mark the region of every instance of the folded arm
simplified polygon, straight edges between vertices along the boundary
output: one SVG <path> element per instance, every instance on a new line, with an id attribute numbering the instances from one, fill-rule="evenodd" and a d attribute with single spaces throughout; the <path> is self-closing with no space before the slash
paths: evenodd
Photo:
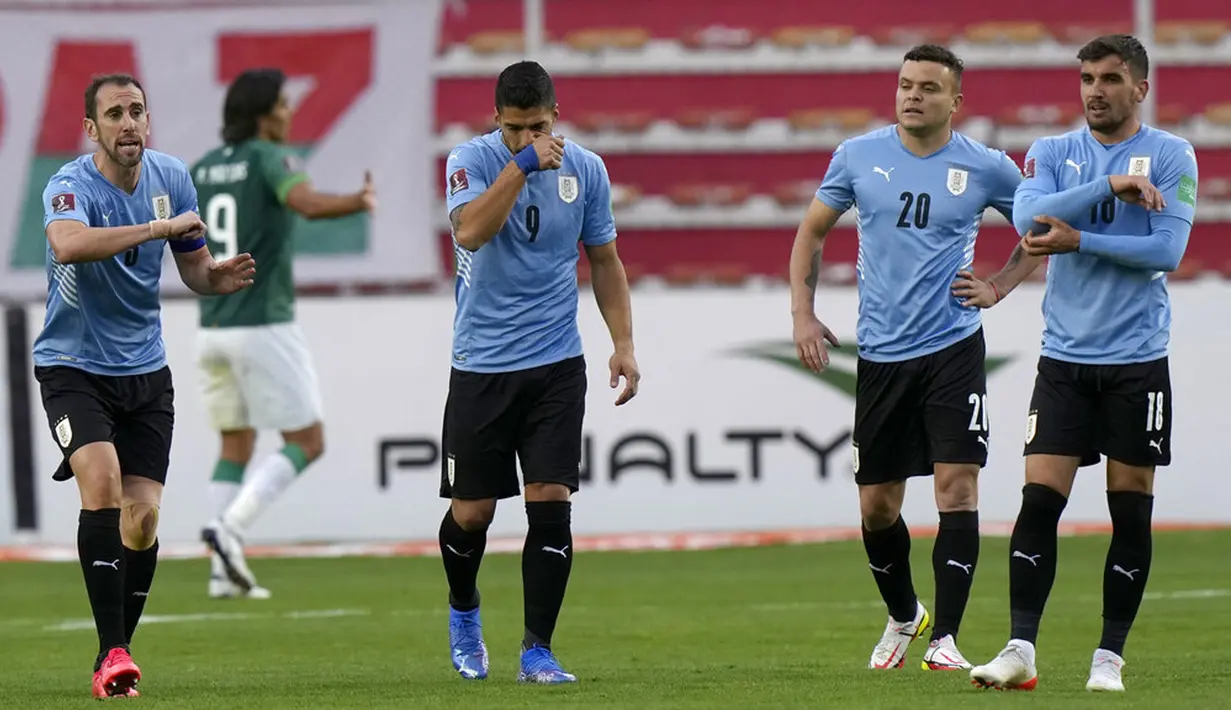
<path id="1" fill-rule="evenodd" d="M 112 227 L 90 227 L 76 220 L 56 220 L 47 225 L 46 232 L 51 248 L 57 262 L 66 265 L 76 263 L 99 261 L 113 257 L 154 238 L 152 224 Z"/>
<path id="2" fill-rule="evenodd" d="M 1100 234 L 1081 231 L 1079 253 L 1096 256 L 1113 261 L 1125 266 L 1153 271 L 1171 272 L 1177 269 L 1186 249 L 1191 230 L 1191 224 L 1183 218 L 1166 214 L 1150 216 L 1152 231 L 1145 235 L 1118 235 Z"/>

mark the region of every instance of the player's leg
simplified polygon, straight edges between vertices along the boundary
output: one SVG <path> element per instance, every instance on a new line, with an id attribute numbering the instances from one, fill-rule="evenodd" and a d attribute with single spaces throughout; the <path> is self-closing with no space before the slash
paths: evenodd
<path id="1" fill-rule="evenodd" d="M 322 415 L 323 409 L 315 367 L 301 330 L 294 324 L 279 325 L 234 329 L 235 341 L 243 350 L 230 353 L 235 366 L 235 375 L 247 407 L 249 424 L 255 429 L 274 429 L 281 432 L 284 446 L 255 464 L 231 504 L 209 527 L 208 533 L 214 540 L 230 578 L 251 596 L 267 597 L 269 593 L 259 587 L 243 553 L 243 538 L 250 527 L 324 451 Z"/>
<path id="2" fill-rule="evenodd" d="M 210 521 L 220 518 L 238 494 L 256 443 L 256 431 L 249 426 L 249 416 L 243 392 L 233 367 L 231 352 L 236 349 L 233 329 L 199 329 L 198 334 L 198 374 L 203 397 L 212 428 L 220 433 L 221 441 L 220 454 L 212 472 L 210 488 L 214 508 Z M 211 568 L 208 593 L 211 598 L 228 598 L 246 595 L 245 589 L 231 580 L 222 557 L 210 547 Z M 208 542 L 209 533 L 206 527 L 202 532 L 202 539 Z"/>
<path id="3" fill-rule="evenodd" d="M 981 468 L 986 465 L 990 438 L 990 419 L 987 408 L 984 336 L 982 330 L 927 358 L 923 419 L 934 476 L 934 491 L 939 521 L 932 557 L 935 582 L 935 619 L 928 650 L 922 663 L 923 669 L 938 670 L 970 669 L 970 665 L 957 649 L 956 641 L 976 571 L 980 547 L 978 512 L 978 478 Z"/>
<path id="4" fill-rule="evenodd" d="M 68 367 L 35 367 L 35 371 L 52 434 L 65 458 L 53 476 L 57 480 L 75 479 L 81 500 L 77 539 L 79 560 L 98 637 L 98 651 L 93 670 L 93 693 L 97 698 L 128 694 L 140 678 L 140 672 L 128 654 L 124 620 L 124 599 L 126 563 L 120 528 L 122 493 L 120 466 L 113 442 L 114 430 L 109 393 L 102 390 L 100 378 Z"/>
<path id="5" fill-rule="evenodd" d="M 577 677 L 562 668 L 552 649 L 553 637 L 566 592 L 574 555 L 571 528 L 571 495 L 578 490 L 587 381 L 584 357 L 577 357 L 533 370 L 522 393 L 525 403 L 518 439 L 520 460 L 525 482 L 525 503 L 528 525 L 522 556 L 525 631 L 522 644 L 521 666 L 518 678 L 521 682 L 549 684 L 575 682 Z"/>
<path id="6" fill-rule="evenodd" d="M 1055 580 L 1058 554 L 1058 525 L 1079 467 L 1098 463 L 1098 418 L 1090 372 L 1084 367 L 1041 357 L 1028 415 L 1025 445 L 1025 479 L 1021 507 L 1011 535 L 1009 568 L 1010 592 L 1011 640 L 995 659 L 971 670 L 972 682 L 985 687 L 1031 690 L 1037 685 L 1035 650 L 1042 614 Z"/>
<path id="7" fill-rule="evenodd" d="M 1096 691 L 1123 691 L 1122 671 L 1124 647 L 1144 595 L 1152 560 L 1152 520 L 1154 476 L 1156 467 L 1170 465 L 1171 389 L 1167 359 L 1156 362 L 1105 368 L 1113 373 L 1104 379 L 1105 388 L 1100 403 L 1106 436 L 1104 450 L 1107 455 L 1107 497 L 1113 531 L 1105 563 L 1103 587 L 1103 629 L 1099 645 L 1094 654 L 1086 689 Z"/>
<path id="8" fill-rule="evenodd" d="M 479 374 L 452 370 L 442 426 L 442 460 L 440 496 L 451 501 L 441 523 L 438 540 L 449 590 L 449 633 L 452 664 L 461 677 L 468 680 L 486 678 L 489 666 L 488 653 L 483 639 L 477 579 L 486 545 L 488 528 L 494 517 L 497 499 L 515 496 L 518 492 L 514 443 L 517 413 L 514 408 L 514 393 L 518 373 Z"/>
<path id="9" fill-rule="evenodd" d="M 869 660 L 869 669 L 902 668 L 909 645 L 927 629 L 931 619 L 915 593 L 910 566 L 911 536 L 901 514 L 907 478 L 928 473 L 925 442 L 920 421 L 921 401 L 917 384 L 918 360 L 896 363 L 873 363 L 861 359 L 858 363 L 853 451 L 855 476 L 859 491 L 862 537 L 871 572 L 888 610 L 886 627 Z"/>

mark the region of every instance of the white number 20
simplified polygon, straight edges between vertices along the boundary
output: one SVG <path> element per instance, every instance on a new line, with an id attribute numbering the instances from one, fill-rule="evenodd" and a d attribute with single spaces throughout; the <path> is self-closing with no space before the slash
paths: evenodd
<path id="1" fill-rule="evenodd" d="M 237 202 L 233 195 L 226 193 L 219 193 L 210 198 L 207 204 L 205 221 L 208 228 L 207 236 L 212 241 L 218 242 L 222 245 L 222 249 L 214 254 L 215 260 L 222 261 L 232 258 L 238 253 L 237 242 Z"/>
<path id="2" fill-rule="evenodd" d="M 983 431 L 985 432 L 989 430 L 989 420 L 986 405 L 986 394 L 972 393 L 969 396 L 968 401 L 972 406 L 972 412 L 969 427 L 969 431 Z"/>

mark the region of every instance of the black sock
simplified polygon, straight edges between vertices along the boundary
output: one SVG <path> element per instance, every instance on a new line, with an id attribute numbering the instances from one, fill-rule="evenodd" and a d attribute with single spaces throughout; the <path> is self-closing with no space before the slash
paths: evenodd
<path id="1" fill-rule="evenodd" d="M 914 621 L 917 611 L 917 600 L 910 569 L 910 555 L 911 541 L 909 531 L 900 515 L 891 526 L 881 530 L 871 531 L 862 526 L 862 536 L 870 567 L 891 618 L 902 623 Z"/>
<path id="2" fill-rule="evenodd" d="M 1010 590 L 1011 638 L 1035 643 L 1043 611 L 1055 579 L 1057 564 L 1058 536 L 1058 522 L 1067 503 L 1066 497 L 1046 485 L 1029 483 L 1023 487 L 1022 505 L 1013 530 L 1010 543 Z"/>
<path id="3" fill-rule="evenodd" d="M 528 526 L 522 557 L 522 570 L 524 593 L 525 632 L 524 647 L 537 645 L 549 648 L 563 601 L 572 564 L 571 503 L 567 501 L 538 501 L 526 503 Z"/>
<path id="4" fill-rule="evenodd" d="M 159 544 L 157 538 L 151 547 L 140 551 L 124 548 L 126 562 L 124 600 L 124 615 L 126 642 L 131 645 L 132 638 L 141 616 L 150 590 L 156 569 Z"/>
<path id="5" fill-rule="evenodd" d="M 125 557 L 120 530 L 120 510 L 116 508 L 97 510 L 81 510 L 79 518 L 78 539 L 78 551 L 88 596 L 98 635 L 100 655 L 112 648 L 126 646 L 124 617 Z"/>
<path id="6" fill-rule="evenodd" d="M 931 638 L 935 640 L 951 634 L 956 640 L 961 622 L 969 597 L 980 549 L 979 520 L 977 511 L 940 512 L 938 533 L 933 549 L 933 562 L 936 594 L 935 605 L 935 623 Z"/>
<path id="7" fill-rule="evenodd" d="M 1153 496 L 1135 492 L 1109 491 L 1107 495 L 1113 531 L 1105 565 L 1103 589 L 1103 632 L 1099 647 L 1122 656 L 1126 639 L 1142 600 L 1152 560 L 1152 540 L 1151 525 Z"/>
<path id="8" fill-rule="evenodd" d="M 479 605 L 479 596 L 477 588 L 477 578 L 487 539 L 486 527 L 480 531 L 465 531 L 456 521 L 450 508 L 446 513 L 442 521 L 439 533 L 439 543 L 449 588 L 449 604 L 458 611 L 471 611 Z"/>

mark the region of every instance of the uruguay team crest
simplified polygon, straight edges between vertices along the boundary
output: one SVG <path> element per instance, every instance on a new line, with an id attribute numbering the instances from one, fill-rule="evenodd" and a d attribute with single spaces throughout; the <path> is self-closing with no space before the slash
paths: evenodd
<path id="1" fill-rule="evenodd" d="M 968 182 L 968 171 L 963 169 L 952 168 L 948 169 L 947 188 L 952 195 L 957 196 L 962 195 L 966 190 Z"/>
<path id="2" fill-rule="evenodd" d="M 169 195 L 163 194 L 152 197 L 152 206 L 155 219 L 160 220 L 171 219 L 171 203 Z"/>
<path id="3" fill-rule="evenodd" d="M 1030 412 L 1027 419 L 1027 423 L 1025 439 L 1025 444 L 1030 444 L 1036 436 L 1037 430 L 1037 420 L 1038 416 L 1037 412 Z"/>
<path id="4" fill-rule="evenodd" d="M 558 176 L 558 193 L 561 200 L 566 203 L 573 203 L 577 198 L 579 194 L 579 182 L 577 177 L 573 175 L 562 175 Z"/>
<path id="5" fill-rule="evenodd" d="M 67 449 L 71 443 L 73 438 L 73 432 L 70 419 L 66 415 L 57 422 L 55 429 L 55 433 L 58 441 L 61 447 Z"/>
<path id="6" fill-rule="evenodd" d="M 1149 173 L 1151 160 L 1150 156 L 1131 156 L 1129 163 L 1128 175 L 1135 176 L 1149 177 Z"/>

